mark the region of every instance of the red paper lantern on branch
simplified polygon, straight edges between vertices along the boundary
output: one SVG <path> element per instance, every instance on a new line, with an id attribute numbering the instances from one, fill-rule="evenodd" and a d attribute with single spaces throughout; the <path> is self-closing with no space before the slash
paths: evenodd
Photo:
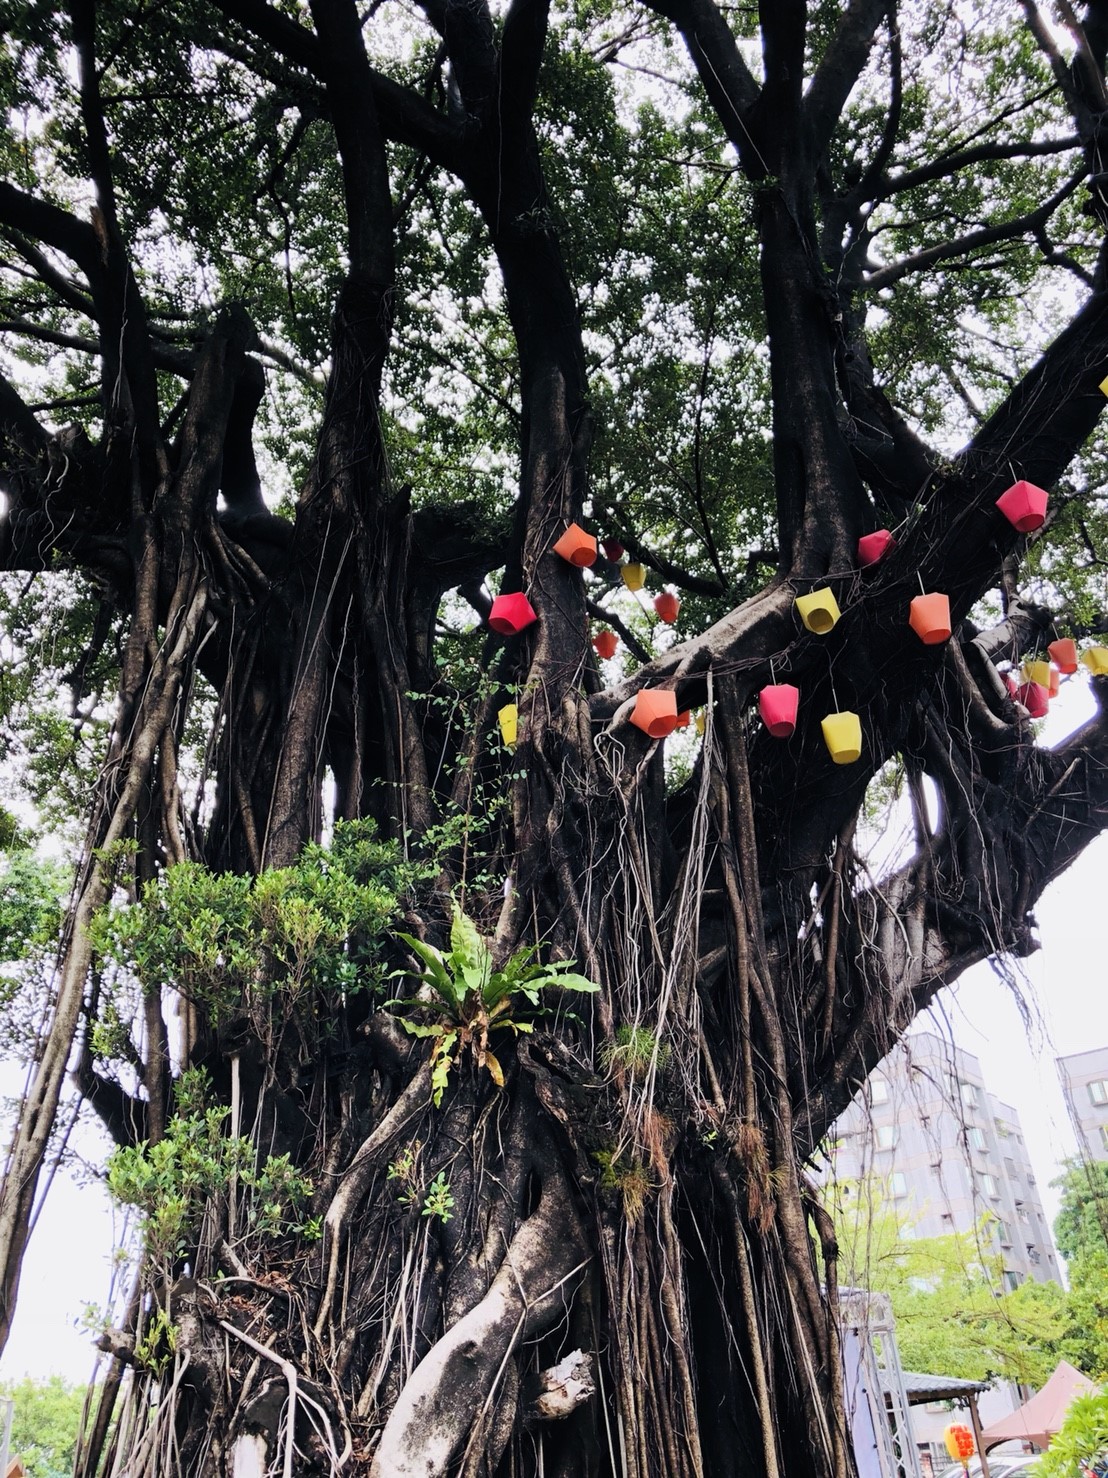
<path id="1" fill-rule="evenodd" d="M 680 602 L 676 595 L 668 591 L 664 591 L 656 596 L 653 603 L 660 620 L 668 624 L 672 624 L 676 621 L 680 608 Z"/>
<path id="2" fill-rule="evenodd" d="M 593 644 L 599 656 L 606 660 L 611 658 L 615 653 L 618 647 L 618 637 L 613 631 L 605 629 L 597 633 L 593 638 Z"/>
<path id="3" fill-rule="evenodd" d="M 537 620 L 537 614 L 525 594 L 517 592 L 498 596 L 493 602 L 488 621 L 490 628 L 499 634 L 509 636 L 517 635 L 528 626 Z"/>

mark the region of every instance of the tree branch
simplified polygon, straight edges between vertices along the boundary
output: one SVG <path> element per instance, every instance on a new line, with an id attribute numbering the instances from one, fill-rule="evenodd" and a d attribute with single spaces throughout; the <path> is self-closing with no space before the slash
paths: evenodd
<path id="1" fill-rule="evenodd" d="M 890 10 L 889 0 L 852 0 L 846 10 L 805 95 L 804 108 L 810 134 L 816 155 L 821 155 L 827 147 L 850 93 L 866 65 L 880 22 Z"/>

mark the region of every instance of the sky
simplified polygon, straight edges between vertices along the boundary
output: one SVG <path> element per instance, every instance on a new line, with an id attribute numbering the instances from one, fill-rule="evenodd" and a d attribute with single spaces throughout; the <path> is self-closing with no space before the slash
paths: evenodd
<path id="1" fill-rule="evenodd" d="M 1108 924 L 1108 833 L 1091 844 L 1072 867 L 1046 891 L 1036 910 L 1042 948 L 1017 966 L 1033 1022 L 1029 1033 L 1009 986 L 985 963 L 966 973 L 953 988 L 942 993 L 933 1014 L 917 1023 L 923 1029 L 940 1030 L 980 1059 L 988 1090 L 1017 1109 L 1048 1218 L 1055 1216 L 1059 1199 L 1049 1185 L 1062 1159 L 1077 1149 L 1055 1069 L 1054 1056 L 1108 1044 L 1108 993 L 1099 920 Z M 0 1363 L 0 1379 L 16 1379 L 26 1373 L 41 1378 L 56 1372 L 75 1384 L 87 1381 L 97 1356 L 83 1319 L 87 1304 L 107 1304 L 119 1227 L 102 1186 L 79 1185 L 59 1174 L 31 1239 L 12 1335 Z M 1044 724 L 1040 743 L 1056 744 L 1093 714 L 1093 700 L 1083 671 L 1066 681 Z M 96 1135 L 89 1125 L 80 1148 L 89 1159 L 96 1158 Z"/>

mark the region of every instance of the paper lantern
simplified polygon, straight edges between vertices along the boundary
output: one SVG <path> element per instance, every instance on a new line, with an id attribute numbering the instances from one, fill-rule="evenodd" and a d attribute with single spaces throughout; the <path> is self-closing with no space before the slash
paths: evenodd
<path id="1" fill-rule="evenodd" d="M 597 633 L 593 640 L 594 647 L 601 658 L 606 660 L 611 658 L 615 653 L 618 647 L 618 637 L 613 631 L 605 629 Z"/>
<path id="2" fill-rule="evenodd" d="M 629 562 L 621 567 L 621 577 L 625 586 L 632 591 L 639 591 L 645 583 L 645 570 L 641 563 Z"/>
<path id="3" fill-rule="evenodd" d="M 1004 684 L 1008 693 L 1011 698 L 1016 699 L 1018 692 L 1018 686 L 1010 673 L 1004 673 L 1002 676 Z"/>
<path id="4" fill-rule="evenodd" d="M 1025 682 L 1035 683 L 1049 690 L 1051 677 L 1051 671 L 1050 664 L 1043 660 L 1024 661 L 1021 670 Z"/>
<path id="5" fill-rule="evenodd" d="M 963 1423 L 952 1423 L 944 1429 L 944 1440 L 949 1456 L 956 1461 L 964 1462 L 975 1455 L 975 1443 L 973 1434 L 970 1428 Z"/>
<path id="6" fill-rule="evenodd" d="M 488 621 L 490 628 L 499 634 L 509 636 L 516 635 L 537 620 L 537 614 L 526 596 L 521 592 L 499 595 L 493 602 Z"/>
<path id="7" fill-rule="evenodd" d="M 685 710 L 678 713 L 675 727 L 678 729 L 683 729 L 689 726 L 691 719 L 691 710 Z"/>
<path id="8" fill-rule="evenodd" d="M 654 739 L 664 738 L 676 728 L 678 718 L 675 694 L 671 691 L 644 688 L 637 695 L 630 721 Z"/>
<path id="9" fill-rule="evenodd" d="M 896 547 L 895 541 L 890 531 L 882 529 L 864 536 L 858 540 L 857 553 L 859 565 L 865 567 L 875 564 L 887 553 Z"/>
<path id="10" fill-rule="evenodd" d="M 510 703 L 500 708 L 497 715 L 503 742 L 508 748 L 514 746 L 518 737 L 518 710 L 516 704 Z"/>
<path id="11" fill-rule="evenodd" d="M 1100 389 L 1102 393 L 1108 396 L 1108 376 L 1105 379 L 1101 381 L 1098 388 Z"/>
<path id="12" fill-rule="evenodd" d="M 795 730 L 800 689 L 790 684 L 766 685 L 760 692 L 758 702 L 760 716 L 770 735 L 778 739 L 789 739 Z"/>
<path id="13" fill-rule="evenodd" d="M 625 552 L 625 546 L 617 539 L 613 538 L 603 539 L 601 544 L 605 557 L 612 562 L 616 562 L 620 560 Z"/>
<path id="14" fill-rule="evenodd" d="M 1049 673 L 1049 695 L 1051 699 L 1057 696 L 1060 690 L 1060 673 L 1056 668 L 1051 667 Z"/>
<path id="15" fill-rule="evenodd" d="M 1026 533 L 1039 528 L 1045 520 L 1049 493 L 1026 481 L 1020 480 L 1006 490 L 996 502 L 996 507 L 1019 532 Z"/>
<path id="16" fill-rule="evenodd" d="M 796 597 L 795 604 L 803 624 L 808 630 L 821 635 L 828 633 L 840 618 L 841 613 L 833 593 L 829 588 L 823 587 L 806 595 Z"/>
<path id="17" fill-rule="evenodd" d="M 1108 676 L 1108 648 L 1101 646 L 1094 646 L 1087 649 L 1081 656 L 1081 661 L 1094 676 Z"/>
<path id="18" fill-rule="evenodd" d="M 1063 675 L 1070 675 L 1078 671 L 1078 657 L 1076 643 L 1072 638 L 1062 638 L 1049 643 L 1048 652 L 1051 659 Z"/>
<path id="19" fill-rule="evenodd" d="M 1028 682 L 1019 686 L 1017 693 L 1018 701 L 1023 704 L 1032 720 L 1045 717 L 1048 711 L 1049 703 L 1049 689 L 1036 682 Z"/>
<path id="20" fill-rule="evenodd" d="M 676 595 L 668 591 L 664 591 L 655 597 L 653 605 L 661 621 L 671 625 L 676 622 L 681 603 Z"/>
<path id="21" fill-rule="evenodd" d="M 566 530 L 553 546 L 553 551 L 576 568 L 587 568 L 595 562 L 597 553 L 597 540 L 575 523 L 571 523 Z"/>
<path id="22" fill-rule="evenodd" d="M 946 641 L 951 636 L 951 623 L 949 599 L 944 593 L 929 593 L 915 597 L 910 604 L 909 623 L 924 644 L 933 645 Z"/>
<path id="23" fill-rule="evenodd" d="M 826 715 L 821 721 L 821 728 L 826 746 L 834 762 L 840 765 L 853 763 L 861 756 L 862 734 L 859 715 L 850 711 L 842 711 Z"/>
<path id="24" fill-rule="evenodd" d="M 704 710 L 698 710 L 695 716 L 695 725 L 696 731 L 699 736 L 703 737 L 706 731 L 706 716 Z"/>

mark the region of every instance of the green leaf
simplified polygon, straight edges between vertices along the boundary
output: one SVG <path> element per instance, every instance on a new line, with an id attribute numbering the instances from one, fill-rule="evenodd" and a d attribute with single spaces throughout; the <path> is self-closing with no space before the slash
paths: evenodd
<path id="1" fill-rule="evenodd" d="M 422 977 L 435 991 L 445 1003 L 453 1007 L 461 1004 L 462 996 L 458 993 L 456 985 L 447 970 L 442 954 L 434 947 L 406 933 L 398 932 L 397 937 L 401 939 L 424 964 L 425 972 Z"/>
<path id="2" fill-rule="evenodd" d="M 472 922 L 455 904 L 451 933 L 451 963 L 456 979 L 460 976 L 467 988 L 482 996 L 489 981 L 491 966 L 491 953 Z M 459 990 L 459 1001 L 466 993 Z"/>

